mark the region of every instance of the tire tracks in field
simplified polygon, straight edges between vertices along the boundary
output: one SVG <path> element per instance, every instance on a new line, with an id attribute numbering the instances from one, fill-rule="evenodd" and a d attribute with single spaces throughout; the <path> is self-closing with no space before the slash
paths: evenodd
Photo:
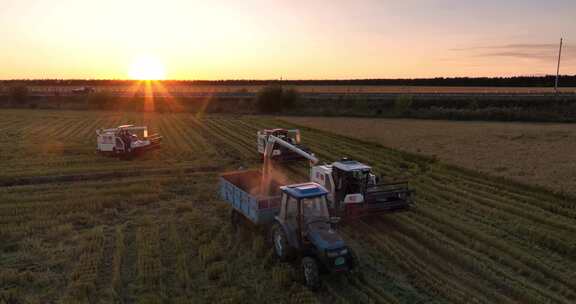
<path id="1" fill-rule="evenodd" d="M 499 238 L 485 234 L 485 232 L 476 230 L 472 231 L 468 226 L 469 221 L 459 220 L 459 214 L 448 209 L 440 210 L 435 210 L 424 205 L 419 207 L 411 217 L 422 223 L 431 222 L 427 226 L 431 229 L 437 229 L 437 231 L 445 234 L 449 233 L 446 237 L 460 244 L 465 248 L 469 247 L 474 249 L 474 251 L 489 257 L 489 264 L 499 265 L 504 266 L 517 272 L 524 270 L 529 272 L 521 275 L 524 277 L 531 273 L 550 276 L 548 280 L 543 278 L 537 279 L 530 275 L 535 282 L 546 286 L 549 279 L 553 279 L 571 289 L 570 284 L 567 278 L 562 278 L 545 266 L 541 266 L 532 256 L 526 254 L 514 247 L 509 246 Z M 531 270 L 536 268 L 538 272 Z M 533 290 L 539 291 L 537 288 Z"/>
<path id="2" fill-rule="evenodd" d="M 413 248 L 418 245 L 412 243 L 411 246 L 406 241 L 406 237 L 400 235 L 393 238 L 392 234 L 385 233 L 364 222 L 360 222 L 356 225 L 370 242 L 369 246 L 388 256 L 388 260 L 392 260 L 408 275 L 411 283 L 416 285 L 420 289 L 429 291 L 436 295 L 441 294 L 446 298 L 457 303 L 461 303 L 464 299 L 473 300 L 469 297 L 475 293 L 475 288 L 468 286 L 463 286 L 456 281 L 454 276 L 449 274 L 453 272 L 447 270 L 445 263 L 432 262 L 429 258 L 419 258 L 414 255 L 422 251 L 414 251 Z M 392 231 L 388 228 L 387 231 Z"/>
<path id="3" fill-rule="evenodd" d="M 98 172 L 86 174 L 64 175 L 41 176 L 31 177 L 25 177 L 9 178 L 0 180 L 0 187 L 8 187 L 26 185 L 34 185 L 52 183 L 73 182 L 99 180 L 150 175 L 167 175 L 184 173 L 188 174 L 193 173 L 206 172 L 220 172 L 223 168 L 219 166 L 207 166 L 203 167 L 186 167 L 170 168 L 152 169 L 140 170 L 122 171 Z"/>
<path id="4" fill-rule="evenodd" d="M 527 226 L 534 224 L 541 225 L 541 229 L 548 229 L 552 228 L 555 231 L 549 231 L 551 235 L 558 237 L 567 234 L 568 239 L 563 239 L 563 243 L 570 244 L 570 236 L 576 233 L 576 227 L 571 225 L 570 221 L 566 221 L 566 218 L 557 215 L 551 214 L 546 215 L 547 211 L 535 209 L 536 211 L 530 206 L 517 206 L 517 202 L 504 199 L 500 197 L 494 196 L 490 193 L 479 192 L 474 189 L 461 189 L 451 186 L 451 184 L 443 182 L 428 176 L 426 185 L 433 185 L 437 189 L 441 190 L 451 197 L 459 197 L 455 200 L 465 204 L 469 204 L 483 208 L 489 207 L 491 214 L 501 215 L 517 222 L 526 222 Z"/>

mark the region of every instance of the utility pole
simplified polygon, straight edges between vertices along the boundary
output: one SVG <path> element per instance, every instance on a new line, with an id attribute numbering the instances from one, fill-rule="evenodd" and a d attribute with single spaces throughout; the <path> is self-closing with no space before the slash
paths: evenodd
<path id="1" fill-rule="evenodd" d="M 560 45 L 558 58 L 557 71 L 555 83 L 555 92 L 558 93 L 558 92 L 559 74 L 561 58 L 562 50 L 563 38 L 561 38 L 560 41 Z"/>

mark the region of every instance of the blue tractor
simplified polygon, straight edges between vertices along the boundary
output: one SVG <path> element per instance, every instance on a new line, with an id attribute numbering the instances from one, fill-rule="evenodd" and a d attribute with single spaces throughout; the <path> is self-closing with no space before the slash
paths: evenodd
<path id="1" fill-rule="evenodd" d="M 312 182 L 270 188 L 272 193 L 259 193 L 258 189 L 259 171 L 244 171 L 224 174 L 221 178 L 220 195 L 233 206 L 232 219 L 243 216 L 255 224 L 271 226 L 270 231 L 272 243 L 277 257 L 282 261 L 290 261 L 299 263 L 304 284 L 314 291 L 320 286 L 320 273 L 347 273 L 353 270 L 357 264 L 357 258 L 335 229 L 340 218 L 330 217 L 326 198 L 328 193 L 324 187 Z"/>
<path id="2" fill-rule="evenodd" d="M 340 218 L 330 217 L 326 200 L 328 192 L 321 186 L 315 183 L 305 183 L 280 187 L 282 194 L 282 201 L 279 214 L 274 219 L 274 224 L 271 232 L 275 253 L 281 260 L 286 261 L 296 258 L 300 259 L 303 275 L 306 285 L 312 289 L 318 288 L 320 281 L 319 272 L 323 270 L 333 273 L 350 271 L 355 267 L 356 261 L 351 249 L 347 247 L 344 241 L 334 228 Z"/>

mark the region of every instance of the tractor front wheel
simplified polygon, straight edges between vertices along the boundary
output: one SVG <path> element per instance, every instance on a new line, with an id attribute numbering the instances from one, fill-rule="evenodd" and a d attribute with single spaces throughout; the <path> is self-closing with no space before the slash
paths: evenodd
<path id="1" fill-rule="evenodd" d="M 311 257 L 304 257 L 301 262 L 302 270 L 302 276 L 305 284 L 309 289 L 313 291 L 317 290 L 320 286 L 320 277 L 318 265 L 315 259 Z"/>
<path id="2" fill-rule="evenodd" d="M 272 227 L 272 240 L 275 253 L 278 258 L 282 261 L 287 261 L 291 259 L 292 255 L 292 249 L 289 244 L 286 236 L 284 231 L 280 225 L 277 224 Z"/>

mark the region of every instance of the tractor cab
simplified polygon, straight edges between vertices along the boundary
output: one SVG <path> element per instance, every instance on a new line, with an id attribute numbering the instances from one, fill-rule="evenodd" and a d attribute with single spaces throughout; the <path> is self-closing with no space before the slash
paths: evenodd
<path id="1" fill-rule="evenodd" d="M 309 243 L 307 231 L 309 225 L 316 224 L 329 223 L 330 217 L 326 201 L 327 191 L 319 185 L 312 183 L 285 186 L 280 188 L 282 192 L 281 205 L 281 209 L 277 219 L 284 223 L 289 230 L 294 232 L 295 239 L 294 242 L 298 247 L 301 243 Z"/>
<path id="2" fill-rule="evenodd" d="M 327 270 L 331 272 L 345 272 L 351 270 L 355 265 L 355 259 L 342 238 L 334 229 L 334 225 L 338 222 L 339 218 L 331 217 L 328 209 L 326 197 L 328 193 L 323 187 L 315 183 L 305 183 L 281 187 L 281 208 L 279 213 L 275 218 L 275 224 L 272 231 L 272 235 L 275 251 L 278 257 L 284 260 L 297 255 L 302 258 L 306 284 L 313 288 L 318 274 L 314 273 L 321 269 Z M 310 277 L 305 277 L 307 272 Z"/>

